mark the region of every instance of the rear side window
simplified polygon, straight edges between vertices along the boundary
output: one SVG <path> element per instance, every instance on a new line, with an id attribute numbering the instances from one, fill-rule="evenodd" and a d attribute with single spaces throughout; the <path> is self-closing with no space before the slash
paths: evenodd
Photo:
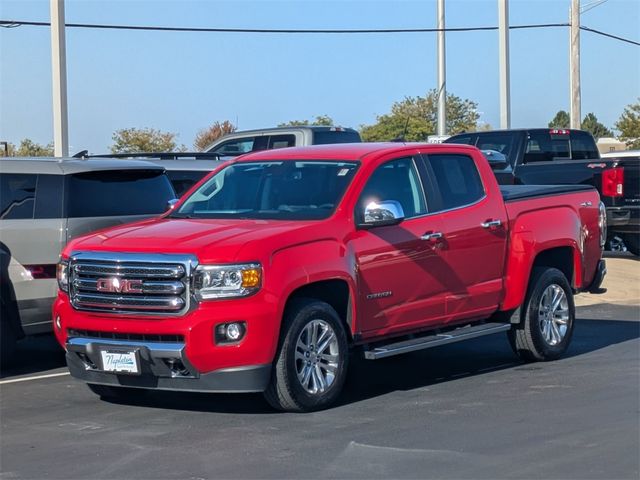
<path id="1" fill-rule="evenodd" d="M 173 170 L 171 171 L 167 171 L 167 174 L 175 191 L 177 197 L 181 197 L 187 191 L 196 183 L 202 179 L 206 175 L 211 172 L 205 171 L 191 171 Z"/>
<path id="2" fill-rule="evenodd" d="M 478 135 L 478 138 L 476 142 L 476 147 L 481 150 L 494 150 L 504 155 L 512 166 L 514 164 L 513 159 L 515 152 L 515 148 L 514 148 L 516 136 L 509 134 L 491 133 L 493 134 L 486 134 Z"/>
<path id="3" fill-rule="evenodd" d="M 328 144 L 351 143 L 360 143 L 361 139 L 358 133 L 354 131 L 337 131 L 327 130 L 325 131 L 314 131 L 313 136 L 313 144 L 319 145 L 320 144 Z"/>
<path id="4" fill-rule="evenodd" d="M 0 175 L 0 219 L 8 220 L 17 219 L 33 219 L 34 213 L 37 178 L 37 174 L 20 174 L 4 173 Z"/>
<path id="5" fill-rule="evenodd" d="M 291 134 L 285 135 L 273 135 L 269 137 L 269 144 L 268 149 L 274 149 L 291 147 L 295 146 L 295 135 Z"/>
<path id="6" fill-rule="evenodd" d="M 436 201 L 435 210 L 447 210 L 471 204 L 481 199 L 485 193 L 479 173 L 472 158 L 465 155 L 442 154 L 438 155 L 429 155 L 426 160 L 437 187 L 438 193 Z"/>
<path id="7" fill-rule="evenodd" d="M 117 216 L 146 215 L 160 214 L 167 210 L 167 202 L 175 197 L 174 192 L 168 178 L 163 171 L 155 170 L 122 170 L 118 171 L 98 171 L 75 174 L 68 177 L 67 184 L 67 209 L 69 217 L 94 217 Z"/>

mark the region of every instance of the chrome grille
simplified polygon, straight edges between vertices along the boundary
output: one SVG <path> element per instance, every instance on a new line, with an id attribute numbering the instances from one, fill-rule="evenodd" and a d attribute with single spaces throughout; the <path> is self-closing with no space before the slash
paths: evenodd
<path id="1" fill-rule="evenodd" d="M 188 311 L 190 303 L 190 275 L 197 263 L 195 257 L 182 255 L 106 253 L 88 252 L 74 252 L 70 258 L 69 271 L 69 293 L 73 307 L 79 310 L 85 310 L 112 313 L 152 314 L 159 315 L 181 315 Z"/>

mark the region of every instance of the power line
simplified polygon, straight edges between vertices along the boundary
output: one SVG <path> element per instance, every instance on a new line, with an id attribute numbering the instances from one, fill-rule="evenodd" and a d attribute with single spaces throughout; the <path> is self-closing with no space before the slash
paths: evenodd
<path id="1" fill-rule="evenodd" d="M 65 27 L 70 28 L 113 30 L 180 32 L 236 33 L 271 34 L 384 34 L 407 33 L 432 33 L 441 31 L 449 32 L 493 31 L 498 30 L 498 26 L 461 27 L 448 27 L 443 29 L 433 28 L 405 28 L 383 29 L 272 29 L 238 28 L 185 27 L 150 26 L 106 24 L 74 23 L 67 23 Z M 50 27 L 50 22 L 45 22 L 10 20 L 0 20 L 0 27 L 13 28 L 24 26 Z M 587 27 L 582 25 L 579 29 L 634 45 L 640 46 L 640 42 Z M 508 28 L 514 30 L 525 29 L 569 27 L 570 23 L 547 23 L 543 24 L 512 25 Z"/>
<path id="2" fill-rule="evenodd" d="M 640 42 L 639 42 L 618 36 L 604 32 L 598 30 L 583 26 L 582 25 L 579 29 L 587 31 L 600 35 L 628 43 L 638 46 L 640 46 Z"/>
<path id="3" fill-rule="evenodd" d="M 440 29 L 436 28 L 407 28 L 385 29 L 267 29 L 233 28 L 185 27 L 147 26 L 104 24 L 67 23 L 65 27 L 72 28 L 97 29 L 124 30 L 153 31 L 188 32 L 234 33 L 279 34 L 377 34 L 400 33 L 426 33 L 443 31 L 448 32 L 489 31 L 498 30 L 498 26 L 462 27 L 457 27 Z M 0 20 L 0 26 L 7 28 L 14 28 L 22 26 L 50 26 L 50 22 L 44 22 L 9 20 Z M 514 25 L 509 28 L 513 29 L 545 28 L 556 27 L 568 27 L 569 23 L 550 23 L 546 24 Z"/>

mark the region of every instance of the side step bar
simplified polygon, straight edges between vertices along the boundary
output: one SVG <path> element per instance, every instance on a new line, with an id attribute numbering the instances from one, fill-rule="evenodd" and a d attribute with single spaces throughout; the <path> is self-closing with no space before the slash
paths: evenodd
<path id="1" fill-rule="evenodd" d="M 364 352 L 365 359 L 374 360 L 410 352 L 434 347 L 492 334 L 509 330 L 512 324 L 498 323 L 485 323 L 483 324 L 467 327 L 463 327 L 443 333 L 437 334 L 401 341 L 380 346 Z"/>

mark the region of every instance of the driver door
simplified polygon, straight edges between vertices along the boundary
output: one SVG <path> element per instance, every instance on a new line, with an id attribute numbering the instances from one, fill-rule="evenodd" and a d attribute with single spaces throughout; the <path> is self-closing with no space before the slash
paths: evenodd
<path id="1" fill-rule="evenodd" d="M 374 171 L 360 194 L 356 209 L 356 221 L 362 224 L 364 209 L 369 203 L 393 200 L 400 203 L 405 219 L 396 225 L 364 227 L 357 230 L 352 243 L 357 261 L 360 312 L 359 329 L 364 337 L 384 335 L 442 321 L 445 314 L 445 303 L 446 291 L 440 273 L 444 265 L 439 243 L 426 236 L 443 230 L 437 217 L 428 215 L 426 201 L 415 160 L 411 157 L 403 157 L 384 163 Z"/>

